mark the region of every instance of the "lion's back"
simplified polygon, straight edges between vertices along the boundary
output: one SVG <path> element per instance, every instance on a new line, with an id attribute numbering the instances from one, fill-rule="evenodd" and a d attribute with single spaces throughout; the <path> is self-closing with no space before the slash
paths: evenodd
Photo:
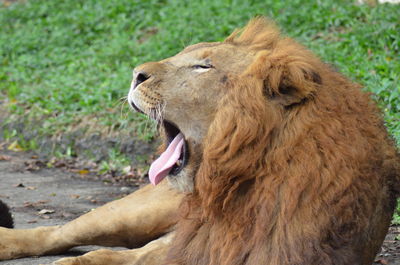
<path id="1" fill-rule="evenodd" d="M 321 203 L 326 205 L 325 217 L 329 220 L 325 228 L 326 234 L 325 240 L 334 253 L 334 248 L 350 242 L 350 248 L 342 253 L 338 252 L 332 256 L 336 256 L 340 260 L 339 255 L 350 255 L 356 253 L 356 257 L 363 257 L 362 261 L 354 259 L 361 264 L 370 264 L 379 248 L 387 232 L 396 202 L 396 197 L 399 196 L 400 159 L 393 140 L 388 134 L 385 127 L 379 110 L 368 94 L 362 91 L 360 86 L 349 81 L 338 73 L 333 71 L 327 73 L 326 86 L 322 88 L 316 99 L 320 118 L 310 133 L 318 148 L 314 150 L 317 158 L 321 160 L 320 186 L 314 186 L 310 191 L 319 194 L 315 195 Z M 314 201 L 313 207 L 318 203 Z"/>

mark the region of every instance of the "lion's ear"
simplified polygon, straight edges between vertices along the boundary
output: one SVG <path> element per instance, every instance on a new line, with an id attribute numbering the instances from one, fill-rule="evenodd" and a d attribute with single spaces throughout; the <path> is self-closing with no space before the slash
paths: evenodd
<path id="1" fill-rule="evenodd" d="M 284 68 L 270 69 L 272 70 L 264 81 L 264 88 L 265 92 L 270 99 L 286 107 L 303 102 L 303 101 L 312 96 L 316 89 L 321 83 L 321 77 L 317 72 L 307 68 L 290 65 L 286 69 Z"/>
<path id="2" fill-rule="evenodd" d="M 305 100 L 311 97 L 322 82 L 321 75 L 319 74 L 318 65 L 320 65 L 319 60 L 313 56 L 307 51 L 297 47 L 298 51 L 292 51 L 289 49 L 283 49 L 273 53 L 266 53 L 259 55 L 255 63 L 260 66 L 256 67 L 258 77 L 262 79 L 264 83 L 264 90 L 267 97 L 273 101 L 286 107 L 303 102 Z"/>

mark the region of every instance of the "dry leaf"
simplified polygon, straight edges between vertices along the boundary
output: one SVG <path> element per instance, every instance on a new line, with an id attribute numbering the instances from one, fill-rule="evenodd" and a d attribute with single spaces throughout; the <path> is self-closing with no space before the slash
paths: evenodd
<path id="1" fill-rule="evenodd" d="M 78 173 L 82 175 L 88 175 L 86 174 L 90 173 L 90 171 L 86 169 L 82 169 L 84 170 L 79 170 Z"/>
<path id="2" fill-rule="evenodd" d="M 24 202 L 24 207 L 36 207 L 40 206 L 49 202 L 49 200 L 41 200 L 34 202 L 30 202 L 28 201 Z"/>
<path id="3" fill-rule="evenodd" d="M 374 261 L 374 263 L 386 265 L 389 264 L 387 260 L 383 259 L 378 259 Z"/>
<path id="4" fill-rule="evenodd" d="M 0 161 L 7 161 L 11 160 L 11 157 L 6 155 L 0 155 Z"/>
<path id="5" fill-rule="evenodd" d="M 132 166 L 128 166 L 123 168 L 123 172 L 126 174 L 130 173 L 132 168 L 130 167 Z"/>
<path id="6" fill-rule="evenodd" d="M 18 141 L 15 141 L 9 145 L 7 149 L 11 151 L 18 152 L 23 151 L 23 149 L 18 143 Z"/>

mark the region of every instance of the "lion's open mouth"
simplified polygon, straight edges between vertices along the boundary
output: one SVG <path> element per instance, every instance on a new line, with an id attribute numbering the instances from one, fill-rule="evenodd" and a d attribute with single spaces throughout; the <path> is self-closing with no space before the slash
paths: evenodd
<path id="1" fill-rule="evenodd" d="M 187 142 L 185 138 L 184 141 L 181 152 L 179 158 L 172 168 L 169 174 L 176 175 L 186 166 L 189 158 L 189 152 Z M 173 140 L 174 139 L 175 139 L 177 135 L 182 134 L 178 127 L 173 124 L 172 123 L 167 121 L 163 121 L 163 125 L 166 135 L 168 143 L 168 147 L 170 145 Z"/>
<path id="2" fill-rule="evenodd" d="M 164 120 L 158 125 L 163 127 L 165 132 L 167 143 L 167 149 L 161 154 L 159 158 L 154 161 L 151 165 L 149 170 L 149 174 L 150 182 L 154 185 L 156 185 L 169 174 L 174 175 L 179 174 L 188 163 L 189 155 L 189 150 L 187 142 L 183 134 L 176 125 L 171 122 Z M 138 107 L 132 102 L 130 102 L 131 106 L 137 111 L 141 113 L 146 114 Z M 152 117 L 152 115 L 150 114 L 147 116 Z"/>
<path id="3" fill-rule="evenodd" d="M 189 157 L 188 146 L 183 134 L 179 129 L 179 128 L 172 123 L 167 121 L 163 121 L 161 125 L 162 125 L 165 131 L 168 146 L 165 151 L 161 154 L 159 158 L 154 161 L 151 165 L 149 170 L 149 174 L 150 182 L 154 185 L 156 185 L 169 174 L 173 175 L 177 175 L 186 165 Z"/>

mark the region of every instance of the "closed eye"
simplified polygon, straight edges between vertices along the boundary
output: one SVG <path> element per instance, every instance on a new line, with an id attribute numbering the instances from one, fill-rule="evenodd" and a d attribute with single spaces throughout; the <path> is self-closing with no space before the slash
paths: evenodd
<path id="1" fill-rule="evenodd" d="M 206 69 L 213 68 L 213 66 L 209 64 L 205 65 L 193 65 L 192 68 L 195 69 Z"/>
<path id="2" fill-rule="evenodd" d="M 197 65 L 194 65 L 190 67 L 196 72 L 205 72 L 215 67 L 210 64 L 201 64 Z"/>

